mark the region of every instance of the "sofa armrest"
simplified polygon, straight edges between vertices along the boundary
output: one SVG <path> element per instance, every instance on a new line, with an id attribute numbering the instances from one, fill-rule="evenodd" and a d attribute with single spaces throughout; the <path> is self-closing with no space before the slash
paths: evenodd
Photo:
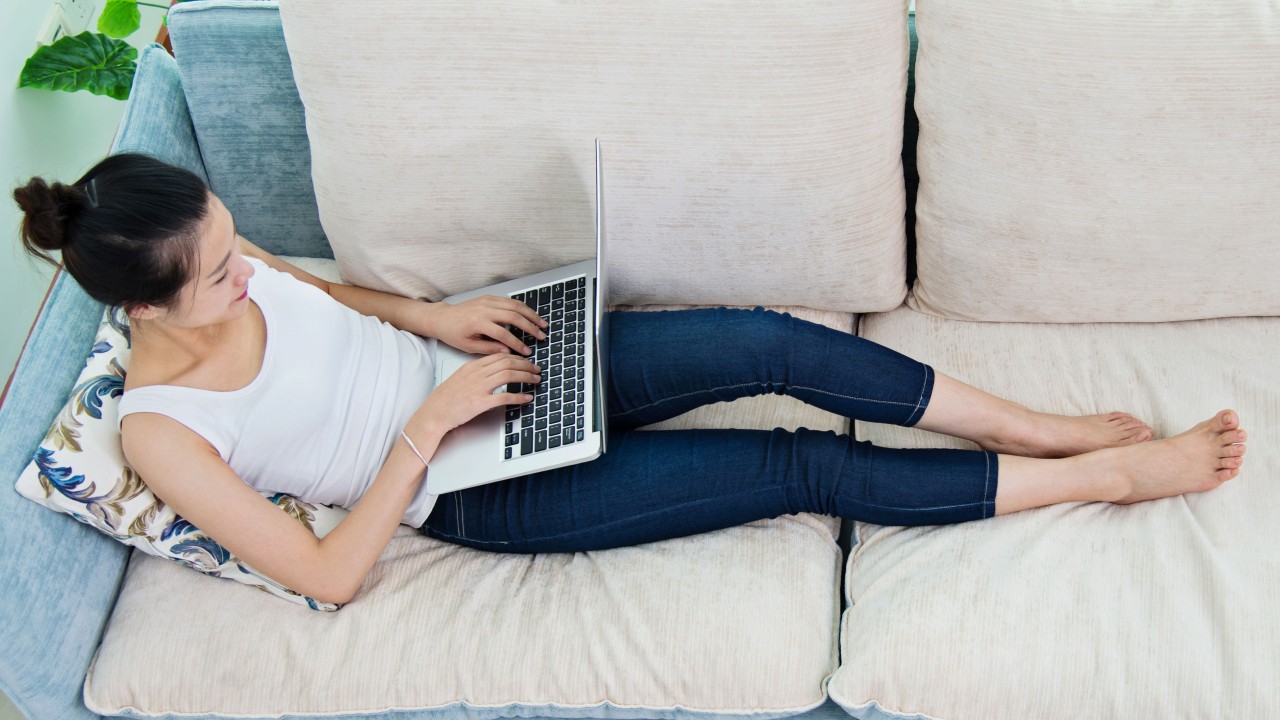
<path id="1" fill-rule="evenodd" d="M 95 718 L 82 701 L 82 684 L 114 604 L 129 556 L 129 548 L 66 516 L 49 511 L 21 497 L 13 486 L 67 398 L 85 362 L 104 308 L 86 294 L 68 274 L 60 272 L 29 336 L 0 409 L 0 475 L 7 485 L 0 493 L 0 625 L 6 633 L 4 652 L 0 654 L 0 688 L 26 717 Z M 111 152 L 143 151 L 206 177 L 176 66 L 159 45 L 143 49 L 134 85 Z"/>

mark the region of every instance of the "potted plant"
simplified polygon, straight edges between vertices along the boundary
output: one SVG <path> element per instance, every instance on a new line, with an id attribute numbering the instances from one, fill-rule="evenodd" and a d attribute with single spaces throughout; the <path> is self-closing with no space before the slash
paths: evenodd
<path id="1" fill-rule="evenodd" d="M 169 6 L 133 0 L 107 0 L 97 22 L 98 32 L 86 31 L 74 36 L 64 36 L 51 44 L 40 46 L 25 62 L 20 75 L 19 86 L 72 92 L 81 90 L 122 100 L 128 97 L 136 67 L 137 50 L 123 40 L 141 27 L 141 6 L 167 10 Z"/>

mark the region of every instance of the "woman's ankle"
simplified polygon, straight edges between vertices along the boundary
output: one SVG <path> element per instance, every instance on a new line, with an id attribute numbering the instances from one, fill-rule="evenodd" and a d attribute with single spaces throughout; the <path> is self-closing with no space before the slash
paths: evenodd
<path id="1" fill-rule="evenodd" d="M 1116 473 L 1106 471 L 1109 458 L 1100 454 L 1114 451 L 1102 450 L 1066 458 L 1046 459 L 1000 454 L 996 506 L 996 514 L 1001 515 L 1037 507 L 1041 507 L 1067 502 L 1081 502 L 1112 501 L 1123 494 L 1116 481 Z"/>

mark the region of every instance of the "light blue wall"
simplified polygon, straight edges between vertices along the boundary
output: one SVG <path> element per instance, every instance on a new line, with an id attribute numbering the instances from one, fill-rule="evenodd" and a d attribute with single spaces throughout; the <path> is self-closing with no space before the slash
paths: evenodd
<path id="1" fill-rule="evenodd" d="M 71 93 L 16 88 L 23 62 L 35 48 L 35 38 L 53 4 L 52 0 L 10 0 L 5 3 L 4 21 L 0 23 L 0 163 L 0 180 L 5 186 L 0 202 L 0 308 L 0 374 L 7 381 L 53 274 L 46 265 L 34 266 L 21 249 L 18 231 L 21 214 L 11 195 L 13 187 L 37 175 L 70 183 L 108 152 L 125 103 L 83 92 Z M 139 47 L 152 41 L 161 26 L 162 10 L 143 8 L 143 27 L 128 40 Z M 94 0 L 97 6 L 89 26 L 95 29 L 97 14 L 105 0 Z"/>
<path id="2" fill-rule="evenodd" d="M 18 230 L 21 214 L 11 195 L 13 187 L 35 175 L 71 182 L 108 152 L 125 103 L 86 93 L 53 92 L 16 88 L 23 62 L 35 48 L 35 38 L 53 4 L 52 0 L 7 0 L 0 28 L 0 180 L 5 186 L 0 202 L 0 308 L 0 382 L 8 380 L 53 274 L 46 265 L 34 266 L 21 249 Z M 161 25 L 162 10 L 143 8 L 143 27 L 128 40 L 137 47 L 153 41 Z M 22 714 L 0 694 L 0 720 L 22 720 Z M 89 27 L 96 27 L 97 10 Z M 99 10 L 105 0 L 95 0 Z"/>

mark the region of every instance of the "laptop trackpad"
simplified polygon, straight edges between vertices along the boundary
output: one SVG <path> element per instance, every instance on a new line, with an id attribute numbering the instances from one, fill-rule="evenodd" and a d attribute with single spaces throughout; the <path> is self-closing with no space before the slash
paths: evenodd
<path id="1" fill-rule="evenodd" d="M 469 362 L 472 358 L 468 356 L 450 356 L 442 359 L 441 378 L 442 381 L 451 375 L 467 362 Z"/>
<path id="2" fill-rule="evenodd" d="M 442 382 L 467 363 L 473 360 L 483 357 L 482 355 L 472 355 L 470 356 L 451 356 L 444 358 L 441 362 L 441 372 L 440 377 Z M 493 390 L 493 394 L 497 394 L 505 391 L 505 385 L 497 387 Z"/>

